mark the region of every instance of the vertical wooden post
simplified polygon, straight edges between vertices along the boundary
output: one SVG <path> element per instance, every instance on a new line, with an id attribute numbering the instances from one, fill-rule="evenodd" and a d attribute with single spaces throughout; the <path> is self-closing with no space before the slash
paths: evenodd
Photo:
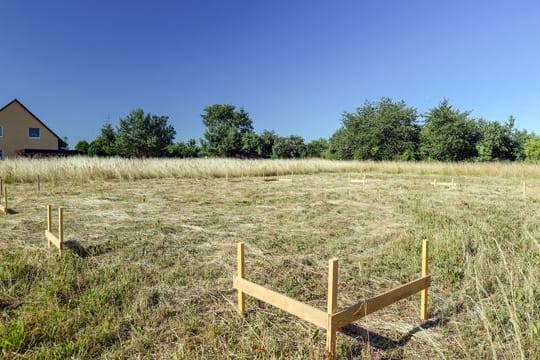
<path id="1" fill-rule="evenodd" d="M 245 273 L 244 250 L 244 243 L 237 243 L 237 275 L 240 279 L 245 277 Z M 246 308 L 246 300 L 245 293 L 238 289 L 238 311 L 242 317 L 245 316 Z"/>
<path id="2" fill-rule="evenodd" d="M 47 205 L 47 230 L 50 232 L 52 232 L 52 209 L 51 205 Z M 48 248 L 50 248 L 51 244 L 50 240 L 48 238 Z"/>
<path id="3" fill-rule="evenodd" d="M 427 276 L 429 272 L 428 259 L 429 256 L 428 241 L 427 239 L 423 240 L 422 263 L 422 277 Z M 428 290 L 427 288 L 421 291 L 421 301 L 420 320 L 428 320 L 428 312 L 427 308 L 428 302 Z"/>
<path id="4" fill-rule="evenodd" d="M 327 358 L 332 360 L 336 358 L 336 344 L 337 330 L 333 324 L 332 320 L 332 316 L 337 310 L 337 298 L 338 276 L 338 259 L 329 259 L 328 286 L 327 311 L 328 316 L 326 344 Z"/>
<path id="5" fill-rule="evenodd" d="M 40 177 L 38 174 L 37 179 L 37 191 L 40 192 Z"/>
<path id="6" fill-rule="evenodd" d="M 3 178 L 0 178 L 0 195 L 3 195 L 3 186 L 4 188 L 3 182 Z"/>
<path id="7" fill-rule="evenodd" d="M 3 188 L 4 204 L 4 211 L 7 216 L 8 213 L 8 200 L 7 191 L 7 187 L 5 184 Z"/>
<path id="8" fill-rule="evenodd" d="M 59 250 L 60 252 L 61 253 L 63 249 L 64 233 L 63 224 L 63 208 L 59 206 L 58 211 L 59 230 L 59 235 L 58 237 L 60 244 Z"/>

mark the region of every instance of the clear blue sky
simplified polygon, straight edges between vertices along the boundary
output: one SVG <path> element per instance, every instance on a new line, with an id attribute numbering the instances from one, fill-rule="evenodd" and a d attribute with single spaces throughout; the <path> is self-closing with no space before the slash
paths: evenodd
<path id="1" fill-rule="evenodd" d="M 251 115 L 256 130 L 273 129 L 283 135 L 298 134 L 310 139 L 329 136 L 339 127 L 342 111 L 353 111 L 367 99 L 376 100 L 383 96 L 404 101 L 424 113 L 445 97 L 460 110 L 473 110 L 473 116 L 502 121 L 512 114 L 517 117 L 517 127 L 540 132 L 540 1 L 404 1 L 281 1 L 234 0 L 150 1 L 54 1 L 29 0 L 25 1 L 2 1 L 0 16 L 0 104 L 17 98 L 61 136 L 67 136 L 72 147 L 79 139 L 93 139 L 106 119 L 116 125 L 119 119 L 138 106 L 153 114 L 168 115 L 177 132 L 177 139 L 200 138 L 204 130 L 200 117 L 204 107 L 216 103 L 231 103 L 245 108 Z"/>

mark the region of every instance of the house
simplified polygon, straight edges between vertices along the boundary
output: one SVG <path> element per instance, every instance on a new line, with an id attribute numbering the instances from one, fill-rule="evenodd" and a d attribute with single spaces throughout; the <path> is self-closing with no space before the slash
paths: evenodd
<path id="1" fill-rule="evenodd" d="M 19 101 L 15 99 L 0 109 L 0 159 L 2 160 L 8 157 L 23 156 L 62 154 L 69 153 L 66 142 L 57 135 Z"/>

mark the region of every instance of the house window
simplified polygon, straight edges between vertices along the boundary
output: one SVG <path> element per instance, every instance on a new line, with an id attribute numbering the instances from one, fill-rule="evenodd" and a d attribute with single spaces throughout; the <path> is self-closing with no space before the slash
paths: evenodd
<path id="1" fill-rule="evenodd" d="M 39 139 L 40 137 L 40 128 L 29 128 L 29 138 L 34 139 Z"/>
<path id="2" fill-rule="evenodd" d="M 0 160 L 3 160 L 3 151 L 4 150 L 0 149 Z"/>
<path id="3" fill-rule="evenodd" d="M 4 137 L 3 136 L 3 128 L 4 127 L 0 126 L 0 138 Z"/>

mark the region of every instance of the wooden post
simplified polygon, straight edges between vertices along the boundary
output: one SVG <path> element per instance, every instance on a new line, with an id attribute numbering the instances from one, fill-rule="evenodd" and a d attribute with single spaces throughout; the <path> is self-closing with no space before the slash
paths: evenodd
<path id="1" fill-rule="evenodd" d="M 3 195 L 3 186 L 4 188 L 3 182 L 3 178 L 0 178 L 0 195 Z"/>
<path id="2" fill-rule="evenodd" d="M 237 275 L 240 279 L 245 277 L 245 273 L 244 250 L 244 243 L 237 243 Z M 238 311 L 242 317 L 245 316 L 246 308 L 246 300 L 245 293 L 238 289 Z"/>
<path id="3" fill-rule="evenodd" d="M 50 232 L 52 232 L 52 209 L 51 205 L 47 205 L 47 230 Z M 51 242 L 48 238 L 48 248 L 50 248 L 51 244 Z"/>
<path id="4" fill-rule="evenodd" d="M 422 263 L 422 277 L 427 276 L 429 271 L 428 260 L 429 254 L 428 243 L 428 239 L 423 240 Z M 427 308 L 428 302 L 428 290 L 427 288 L 421 291 L 421 301 L 420 320 L 428 320 L 428 312 Z"/>
<path id="5" fill-rule="evenodd" d="M 40 177 L 38 174 L 37 179 L 37 191 L 40 192 Z"/>
<path id="6" fill-rule="evenodd" d="M 4 207 L 5 213 L 7 216 L 8 212 L 8 200 L 7 191 L 7 187 L 8 186 L 4 185 L 3 189 L 4 203 Z"/>
<path id="7" fill-rule="evenodd" d="M 59 248 L 60 253 L 62 252 L 63 248 L 64 235 L 63 222 L 63 208 L 59 206 L 58 211 L 59 230 L 59 235 L 58 237 L 60 245 Z"/>
<path id="8" fill-rule="evenodd" d="M 338 275 L 338 259 L 333 259 L 329 260 L 328 285 L 327 311 L 328 317 L 326 345 L 327 358 L 332 360 L 336 358 L 336 342 L 337 332 L 335 327 L 332 322 L 332 315 L 337 312 L 337 297 Z"/>

